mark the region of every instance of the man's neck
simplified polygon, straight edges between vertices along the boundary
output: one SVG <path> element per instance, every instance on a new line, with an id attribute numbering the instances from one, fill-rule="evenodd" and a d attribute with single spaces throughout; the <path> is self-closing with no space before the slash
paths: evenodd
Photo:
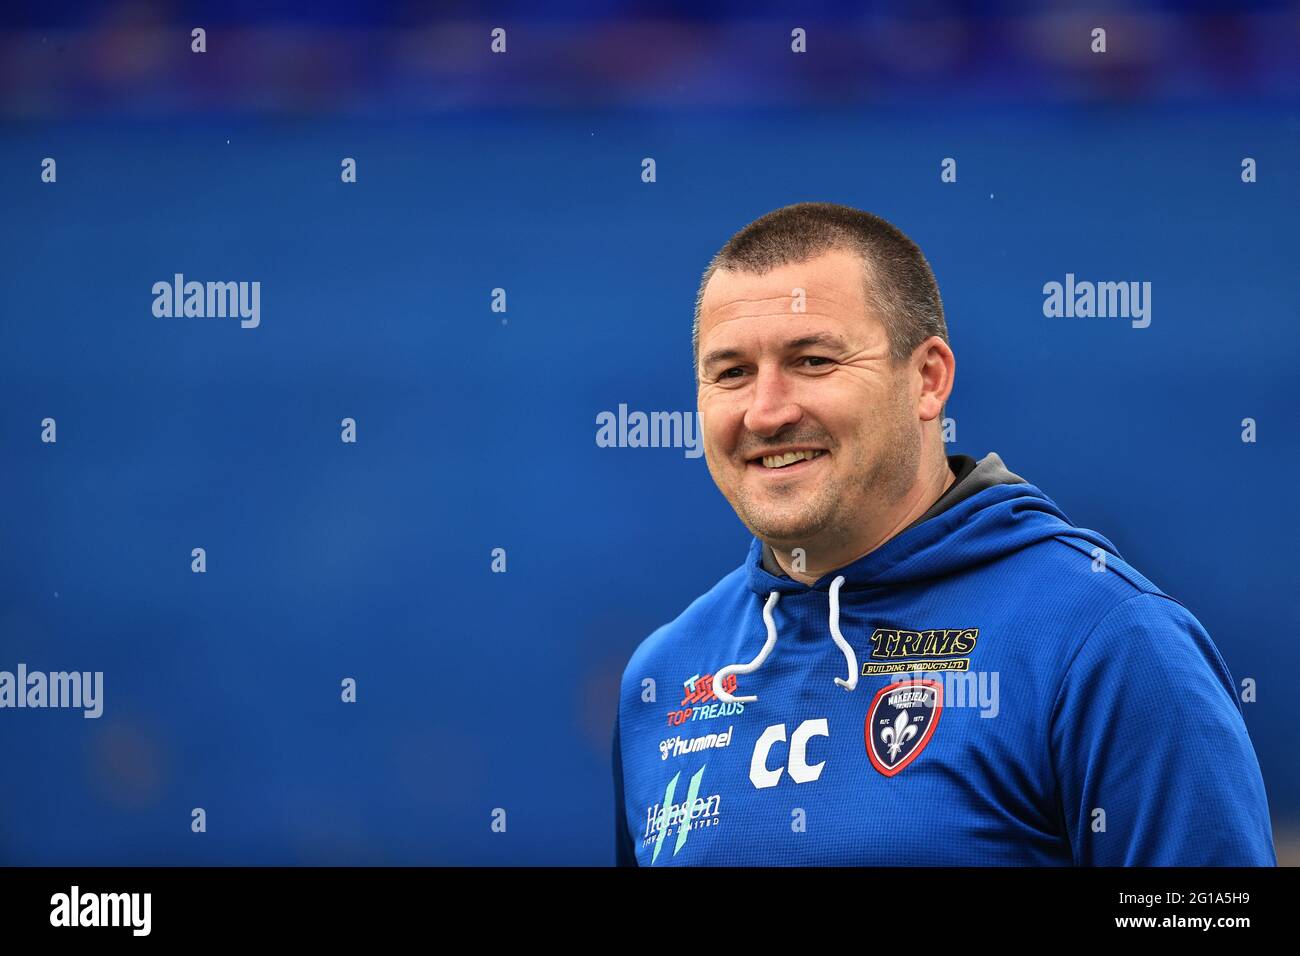
<path id="1" fill-rule="evenodd" d="M 830 571 L 847 566 L 879 548 L 926 513 L 953 484 L 957 478 L 945 458 L 942 474 L 931 480 L 917 482 L 910 493 L 895 506 L 882 522 L 867 530 L 863 537 L 824 549 L 804 548 L 803 570 L 795 568 L 791 550 L 771 546 L 773 557 L 784 573 L 805 585 L 811 585 Z"/>

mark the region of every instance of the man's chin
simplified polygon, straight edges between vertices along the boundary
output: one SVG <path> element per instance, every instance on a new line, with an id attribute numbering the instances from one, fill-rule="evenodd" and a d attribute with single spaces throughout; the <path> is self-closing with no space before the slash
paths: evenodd
<path id="1" fill-rule="evenodd" d="M 824 526 L 824 521 L 810 521 L 805 515 L 798 518 L 766 515 L 761 515 L 744 522 L 752 534 L 774 548 L 785 551 L 798 547 L 807 548 L 818 536 Z"/>

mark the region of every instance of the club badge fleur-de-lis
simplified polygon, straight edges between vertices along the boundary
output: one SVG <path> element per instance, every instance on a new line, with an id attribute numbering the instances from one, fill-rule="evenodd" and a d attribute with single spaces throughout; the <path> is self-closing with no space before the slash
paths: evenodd
<path id="1" fill-rule="evenodd" d="M 912 764 L 931 742 L 943 708 L 943 686 L 941 682 L 925 679 L 914 679 L 887 684 L 878 689 L 864 717 L 863 734 L 868 758 L 873 768 L 887 778 L 893 777 Z"/>
<path id="2" fill-rule="evenodd" d="M 888 751 L 891 761 L 896 759 L 903 746 L 918 733 L 916 726 L 909 722 L 908 714 L 904 711 L 898 714 L 893 724 L 885 726 L 881 731 L 880 736 L 881 741 L 888 745 Z"/>

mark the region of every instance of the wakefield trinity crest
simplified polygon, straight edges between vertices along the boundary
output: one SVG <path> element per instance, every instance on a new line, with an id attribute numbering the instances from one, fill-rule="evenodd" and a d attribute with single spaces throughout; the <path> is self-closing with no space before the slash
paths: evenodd
<path id="1" fill-rule="evenodd" d="M 868 756 L 875 769 L 887 777 L 895 776 L 916 759 L 932 738 L 943 708 L 943 687 L 938 681 L 917 679 L 887 685 L 878 691 L 869 707 L 864 727 L 865 744 Z"/>

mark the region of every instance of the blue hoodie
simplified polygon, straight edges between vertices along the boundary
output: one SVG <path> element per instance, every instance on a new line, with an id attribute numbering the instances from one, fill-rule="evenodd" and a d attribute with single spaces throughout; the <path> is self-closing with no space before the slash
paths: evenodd
<path id="1" fill-rule="evenodd" d="M 1110 541 L 1094 531 L 1075 527 L 1051 499 L 988 456 L 957 487 L 964 490 L 876 550 L 807 586 L 780 573 L 754 538 L 746 562 L 640 644 L 624 672 L 614 742 L 617 858 L 623 865 L 990 865 L 1199 866 L 1276 865 L 1265 790 L 1231 675 L 1205 630 L 1189 611 L 1127 564 Z"/>

